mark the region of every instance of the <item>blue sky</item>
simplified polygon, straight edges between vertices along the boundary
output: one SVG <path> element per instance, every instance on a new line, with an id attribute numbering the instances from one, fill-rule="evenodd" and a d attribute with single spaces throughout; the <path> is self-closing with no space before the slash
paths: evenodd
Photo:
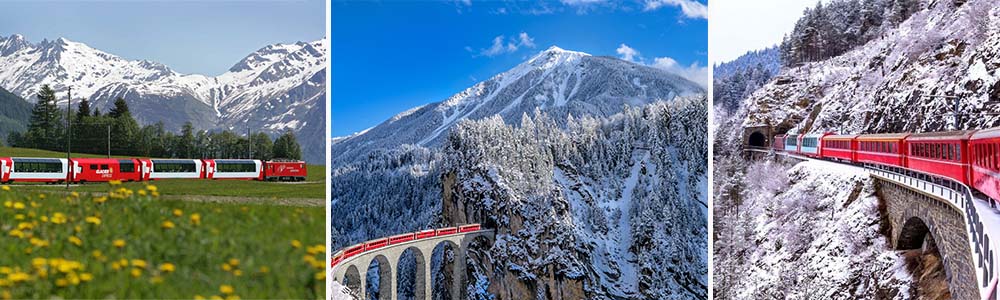
<path id="1" fill-rule="evenodd" d="M 398 113 L 419 105 L 441 101 L 467 87 L 513 67 L 536 53 L 554 45 L 564 49 L 623 58 L 684 73 L 707 82 L 707 10 L 704 0 L 656 0 L 622 3 L 597 0 L 563 0 L 563 2 L 382 2 L 350 2 L 334 1 L 331 6 L 332 99 L 331 110 L 332 136 L 344 136 L 376 125 Z M 501 51 L 490 51 L 499 37 Z"/>
<path id="2" fill-rule="evenodd" d="M 265 1 L 103 1 L 3 1 L 0 22 L 0 35 L 22 34 L 33 43 L 61 37 L 87 44 L 94 48 L 130 59 L 145 59 L 160 62 L 181 73 L 194 73 L 214 76 L 225 72 L 245 56 L 268 44 L 318 40 L 326 35 L 326 2 L 321 0 Z"/>

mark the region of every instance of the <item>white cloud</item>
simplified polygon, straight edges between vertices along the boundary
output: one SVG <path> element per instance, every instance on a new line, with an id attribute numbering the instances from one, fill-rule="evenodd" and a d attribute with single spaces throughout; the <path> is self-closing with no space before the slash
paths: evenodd
<path id="1" fill-rule="evenodd" d="M 616 49 L 616 53 L 622 56 L 623 60 L 634 62 L 639 62 L 635 59 L 637 58 L 641 61 L 640 53 L 636 50 L 623 43 Z"/>
<path id="2" fill-rule="evenodd" d="M 706 5 L 694 0 L 647 0 L 644 10 L 649 11 L 658 9 L 665 6 L 679 6 L 686 17 L 690 18 L 697 18 L 708 19 L 708 8 Z"/>
<path id="3" fill-rule="evenodd" d="M 566 5 L 573 6 L 582 5 L 586 5 L 605 2 L 605 0 L 560 0 L 560 2 Z"/>
<path id="4" fill-rule="evenodd" d="M 504 35 L 496 36 L 492 41 L 491 47 L 483 48 L 478 51 L 474 51 L 472 47 L 466 46 L 465 50 L 475 54 L 472 56 L 484 56 L 491 57 L 502 54 L 516 52 L 522 47 L 531 48 L 535 48 L 536 46 L 532 37 L 525 32 L 521 32 L 516 38 L 507 39 Z"/>
<path id="5" fill-rule="evenodd" d="M 673 73 L 698 84 L 704 88 L 708 88 L 709 71 L 707 66 L 699 66 L 699 62 L 693 62 L 690 66 L 686 67 L 680 65 L 673 59 L 669 57 L 659 57 L 654 59 L 654 63 L 650 66 Z"/>

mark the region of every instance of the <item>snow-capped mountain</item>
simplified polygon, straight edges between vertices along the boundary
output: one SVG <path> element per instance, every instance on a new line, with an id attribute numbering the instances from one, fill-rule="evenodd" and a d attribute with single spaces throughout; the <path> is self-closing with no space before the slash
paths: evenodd
<path id="1" fill-rule="evenodd" d="M 580 116 L 584 115 L 607 116 L 620 112 L 624 104 L 639 105 L 686 95 L 700 94 L 706 92 L 699 85 L 670 72 L 610 57 L 594 56 L 585 53 L 566 50 L 553 46 L 511 69 L 466 89 L 443 101 L 420 106 L 403 112 L 363 133 L 340 139 L 333 146 L 334 160 L 348 161 L 373 149 L 393 147 L 402 144 L 417 144 L 423 146 L 435 146 L 440 144 L 448 132 L 458 121 L 466 119 L 476 120 L 499 114 L 506 122 L 517 122 L 525 114 L 540 109 L 559 119 L 568 115 Z"/>
<path id="2" fill-rule="evenodd" d="M 61 103 L 65 105 L 65 92 L 71 87 L 74 99 L 88 98 L 98 110 L 107 111 L 118 96 L 126 99 L 137 120 L 144 124 L 163 122 L 167 129 L 176 130 L 190 120 L 198 129 L 231 129 L 242 133 L 248 125 L 254 129 L 276 134 L 289 130 L 297 133 L 311 127 L 324 128 L 324 113 L 311 113 L 325 110 L 326 50 L 324 40 L 304 43 L 269 45 L 249 55 L 224 74 L 213 77 L 195 74 L 181 74 L 162 64 L 145 60 L 128 60 L 64 38 L 32 44 L 19 34 L 0 38 L 0 85 L 30 102 L 42 85 L 49 84 L 59 95 Z M 298 137 L 309 160 L 315 162 L 323 160 L 323 140 L 321 134 L 314 137 Z"/>

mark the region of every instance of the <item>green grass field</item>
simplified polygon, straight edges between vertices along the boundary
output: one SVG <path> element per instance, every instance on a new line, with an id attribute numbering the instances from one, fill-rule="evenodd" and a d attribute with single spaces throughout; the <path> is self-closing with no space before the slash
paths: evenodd
<path id="1" fill-rule="evenodd" d="M 319 199 L 325 199 L 325 166 L 307 165 L 307 175 L 306 183 L 269 182 L 238 180 L 212 180 L 174 179 L 154 181 L 162 195 L 179 196 L 190 196 L 195 195 L 204 196 L 243 197 L 274 199 L 302 198 Z M 36 157 L 65 158 L 65 154 L 51 151 L 32 149 L 5 147 L 0 147 L 0 157 Z M 69 190 L 80 192 L 101 192 L 106 191 L 106 185 L 98 183 L 72 185 Z M 37 192 L 55 191 L 62 190 L 59 185 L 33 184 L 27 184 L 22 189 Z M 143 187 L 145 183 L 125 183 L 126 187 L 134 189 Z M 73 154 L 73 157 L 105 157 L 99 155 L 79 154 Z"/>
<path id="2" fill-rule="evenodd" d="M 0 298 L 192 298 L 216 296 L 222 298 L 322 298 L 325 288 L 324 209 L 320 207 L 298 207 L 254 204 L 243 205 L 161 200 L 156 195 L 164 188 L 141 185 L 119 186 L 101 185 L 106 193 L 55 194 L 24 190 L 22 186 L 5 186 L 0 189 L 0 290 Z"/>

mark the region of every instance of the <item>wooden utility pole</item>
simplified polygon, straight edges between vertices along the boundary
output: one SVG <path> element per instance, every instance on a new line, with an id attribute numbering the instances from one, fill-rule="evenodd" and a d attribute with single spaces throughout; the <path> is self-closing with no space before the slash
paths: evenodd
<path id="1" fill-rule="evenodd" d="M 66 120 L 67 124 L 66 140 L 67 170 L 66 184 L 65 188 L 69 190 L 70 182 L 70 176 L 72 173 L 72 165 L 70 161 L 71 157 L 71 138 L 72 136 L 71 117 L 72 89 L 73 88 L 68 87 L 67 114 Z"/>

